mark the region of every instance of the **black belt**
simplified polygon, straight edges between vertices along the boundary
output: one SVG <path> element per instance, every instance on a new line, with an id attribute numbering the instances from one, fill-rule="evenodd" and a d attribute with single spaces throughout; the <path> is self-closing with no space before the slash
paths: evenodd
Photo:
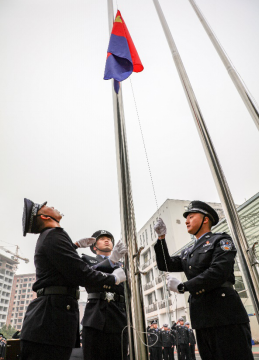
<path id="1" fill-rule="evenodd" d="M 105 292 L 102 292 L 98 293 L 89 293 L 88 295 L 88 299 L 98 299 L 107 300 L 108 302 L 112 301 L 121 302 L 119 303 L 124 303 L 125 299 L 124 296 L 116 294 L 117 293 Z"/>
<path id="2" fill-rule="evenodd" d="M 43 288 L 37 290 L 37 297 L 49 295 L 65 295 L 74 297 L 77 301 L 80 297 L 80 291 L 75 288 L 71 288 L 63 286 L 52 286 Z"/>
<path id="3" fill-rule="evenodd" d="M 219 286 L 222 287 L 227 287 L 234 288 L 234 287 L 232 283 L 227 281 L 228 282 L 226 282 Z"/>

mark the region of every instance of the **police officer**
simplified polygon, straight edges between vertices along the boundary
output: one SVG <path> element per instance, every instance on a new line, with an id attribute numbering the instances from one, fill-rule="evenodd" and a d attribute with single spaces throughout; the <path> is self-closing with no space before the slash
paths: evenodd
<path id="1" fill-rule="evenodd" d="M 166 360 L 173 360 L 174 358 L 174 352 L 173 354 L 174 348 L 174 343 L 175 345 L 174 337 L 173 333 L 171 329 L 169 329 L 168 324 L 164 324 L 161 333 L 162 344 L 163 354 L 163 359 Z"/>
<path id="2" fill-rule="evenodd" d="M 193 329 L 190 328 L 190 324 L 187 320 L 184 325 L 188 328 L 189 334 L 189 344 L 190 356 L 190 360 L 195 360 L 195 346 L 196 342 L 195 335 Z"/>
<path id="3" fill-rule="evenodd" d="M 148 344 L 151 345 L 152 345 L 149 349 L 150 356 L 150 360 L 162 360 L 162 346 L 161 329 L 158 328 L 157 320 L 153 320 L 150 327 L 148 335 Z"/>
<path id="4" fill-rule="evenodd" d="M 233 286 L 235 282 L 234 273 L 234 265 L 236 253 L 236 249 L 230 236 L 225 233 L 211 233 L 211 227 L 217 224 L 219 219 L 216 211 L 206 203 L 199 201 L 192 201 L 183 215 L 186 219 L 186 224 L 188 233 L 196 236 L 196 242 L 183 250 L 179 256 L 170 257 L 165 240 L 166 226 L 161 218 L 154 227 L 159 237 L 155 247 L 158 268 L 164 271 L 177 272 L 184 271 L 188 281 L 182 283 L 170 274 L 168 278 L 168 288 L 177 293 L 189 292 L 190 313 L 192 326 L 196 330 L 196 334 L 199 351 L 202 359 L 211 360 L 217 359 L 226 360 L 232 359 L 239 360 L 252 360 L 251 341 L 251 335 L 248 316 L 240 298 Z M 163 250 L 165 255 L 164 259 Z"/>
<path id="5" fill-rule="evenodd" d="M 173 330 L 175 330 L 176 338 L 177 350 L 178 356 L 178 360 L 190 360 L 189 349 L 189 335 L 188 330 L 184 325 L 184 320 L 181 316 L 178 320 L 172 327 Z"/>
<path id="6" fill-rule="evenodd" d="M 82 343 L 84 356 L 85 360 L 121 360 L 122 356 L 121 345 L 121 336 L 123 330 L 123 358 L 127 359 L 128 341 L 127 336 L 128 332 L 127 326 L 126 310 L 124 292 L 124 285 L 104 285 L 93 282 L 85 286 L 88 293 L 88 298 L 82 323 L 83 327 L 83 339 Z M 98 230 L 91 236 L 96 239 L 95 243 L 91 245 L 90 249 L 96 256 L 94 257 L 86 255 L 82 255 L 82 259 L 90 266 L 95 269 L 107 273 L 111 273 L 116 269 L 122 266 L 119 260 L 127 253 L 127 248 L 120 240 L 114 247 L 114 237 L 109 231 L 103 230 Z"/>
<path id="7" fill-rule="evenodd" d="M 68 360 L 79 335 L 79 320 L 78 303 L 79 293 L 78 286 L 86 286 L 93 283 L 109 287 L 126 280 L 125 272 L 121 269 L 115 269 L 112 274 L 97 271 L 88 266 L 78 255 L 70 238 L 60 225 L 62 216 L 58 210 L 47 206 L 47 202 L 40 205 L 24 198 L 23 227 L 23 235 L 30 233 L 40 233 L 36 246 L 34 259 L 36 270 L 36 281 L 33 285 L 33 289 L 37 294 L 37 298 L 30 303 L 25 316 L 21 333 L 21 360 Z"/>

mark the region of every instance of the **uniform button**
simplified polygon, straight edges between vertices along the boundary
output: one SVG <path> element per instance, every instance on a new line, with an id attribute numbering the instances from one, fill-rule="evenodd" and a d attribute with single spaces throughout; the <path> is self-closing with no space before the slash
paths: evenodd
<path id="1" fill-rule="evenodd" d="M 109 289 L 111 289 L 111 286 L 109 286 Z"/>
<path id="2" fill-rule="evenodd" d="M 105 285 L 102 287 L 105 288 L 107 286 Z"/>
<path id="3" fill-rule="evenodd" d="M 191 266 L 189 266 L 189 269 L 191 269 Z"/>
<path id="4" fill-rule="evenodd" d="M 191 254 L 191 257 L 193 257 L 193 254 Z"/>
<path id="5" fill-rule="evenodd" d="M 70 310 L 70 305 L 67 305 L 67 310 Z"/>
<path id="6" fill-rule="evenodd" d="M 223 293 L 220 295 L 224 297 L 225 295 L 225 293 Z"/>
<path id="7" fill-rule="evenodd" d="M 199 293 L 200 292 L 196 292 L 197 296 Z"/>
<path id="8" fill-rule="evenodd" d="M 206 290 L 202 289 L 203 292 L 206 292 L 204 291 Z"/>
<path id="9" fill-rule="evenodd" d="M 202 293 L 202 291 L 199 291 L 199 293 Z"/>

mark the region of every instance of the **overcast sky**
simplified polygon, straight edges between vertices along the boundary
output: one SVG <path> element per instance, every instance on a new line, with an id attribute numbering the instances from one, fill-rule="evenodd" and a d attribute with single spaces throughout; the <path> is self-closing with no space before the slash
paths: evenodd
<path id="1" fill-rule="evenodd" d="M 109 42 L 107 4 L 105 0 L 0 0 L 0 107 L 1 125 L 0 142 L 1 184 L 0 189 L 1 245 L 13 250 L 10 243 L 20 246 L 20 254 L 30 259 L 30 264 L 20 263 L 18 273 L 34 272 L 33 256 L 37 235 L 22 236 L 22 213 L 24 196 L 38 203 L 46 201 L 65 214 L 62 224 L 74 241 L 91 234 L 98 229 L 107 229 L 120 239 L 120 224 L 111 83 L 103 80 L 107 47 Z M 131 77 L 139 115 L 144 135 L 159 206 L 168 198 L 190 200 L 219 201 L 214 182 L 177 72 L 157 15 L 152 0 L 116 0 L 144 66 L 144 71 Z M 259 191 L 259 133 L 219 57 L 188 0 L 159 0 L 184 64 L 236 203 L 241 204 Z M 259 0 L 197 0 L 198 5 L 256 101 L 259 102 L 259 49 L 258 45 L 259 23 Z M 154 199 L 129 79 L 122 86 L 137 229 L 141 228 L 157 209 Z M 114 12 L 117 6 L 114 1 Z"/>

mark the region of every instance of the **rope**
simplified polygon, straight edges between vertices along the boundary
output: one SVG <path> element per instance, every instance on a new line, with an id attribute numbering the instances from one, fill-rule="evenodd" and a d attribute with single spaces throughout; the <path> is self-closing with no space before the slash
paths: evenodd
<path id="1" fill-rule="evenodd" d="M 128 325 L 124 327 L 121 333 L 121 350 L 122 360 L 123 360 L 123 333 L 125 329 L 129 327 L 133 329 L 135 331 L 143 345 L 147 347 L 152 347 L 158 342 L 158 335 L 156 334 L 151 334 L 154 335 L 157 337 L 157 339 L 153 345 L 149 345 L 144 342 L 141 338 L 139 334 L 148 334 L 148 332 L 142 332 L 132 327 L 134 326 L 130 325 Z"/>
<path id="2" fill-rule="evenodd" d="M 156 208 L 157 208 L 158 216 L 159 216 L 158 202 L 157 201 L 156 193 L 153 180 L 150 164 L 148 156 L 146 147 L 143 133 L 138 110 L 132 83 L 131 78 L 130 76 L 130 81 L 133 97 L 135 107 L 138 120 L 138 122 L 142 139 L 145 155 L 147 163 L 149 174 L 152 186 L 154 198 L 155 198 Z"/>

